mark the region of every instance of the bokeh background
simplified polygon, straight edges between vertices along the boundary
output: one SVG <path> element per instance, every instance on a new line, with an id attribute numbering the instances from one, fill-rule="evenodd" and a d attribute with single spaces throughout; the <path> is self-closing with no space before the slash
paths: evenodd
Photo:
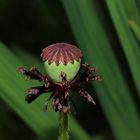
<path id="1" fill-rule="evenodd" d="M 84 55 L 84 60 L 96 68 L 102 77 L 102 81 L 90 84 L 85 87 L 95 99 L 97 105 L 93 106 L 80 97 L 75 93 L 71 93 L 77 107 L 76 114 L 74 108 L 69 120 L 70 140 L 140 140 L 140 72 L 140 1 L 138 0 L 59 0 L 19 0 L 0 0 L 0 79 L 0 140 L 13 140 L 17 139 L 24 140 L 56 140 L 58 136 L 58 115 L 51 110 L 51 108 L 46 112 L 43 111 L 43 106 L 47 98 L 47 94 L 39 98 L 33 103 L 29 105 L 24 101 L 25 90 L 30 87 L 39 84 L 32 81 L 25 81 L 23 77 L 16 72 L 16 68 L 19 66 L 24 66 L 28 68 L 34 65 L 38 66 L 40 71 L 44 72 L 43 63 L 40 58 L 40 54 L 43 48 L 53 43 L 60 42 L 67 42 L 77 45 L 82 51 Z"/>

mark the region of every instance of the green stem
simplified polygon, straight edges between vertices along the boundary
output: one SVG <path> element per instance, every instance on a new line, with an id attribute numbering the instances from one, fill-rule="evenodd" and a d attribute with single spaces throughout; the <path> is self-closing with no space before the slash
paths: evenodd
<path id="1" fill-rule="evenodd" d="M 68 114 L 63 112 L 64 111 L 60 111 L 59 114 L 59 140 L 69 140 L 68 127 Z"/>

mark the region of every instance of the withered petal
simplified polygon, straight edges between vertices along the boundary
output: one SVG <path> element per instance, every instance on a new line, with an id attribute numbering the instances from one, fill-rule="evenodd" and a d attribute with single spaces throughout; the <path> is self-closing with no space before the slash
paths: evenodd
<path id="1" fill-rule="evenodd" d="M 83 89 L 82 88 L 79 92 L 79 94 L 83 97 L 89 102 L 90 102 L 94 105 L 96 105 L 96 104 L 92 97 L 88 92 Z"/>
<path id="2" fill-rule="evenodd" d="M 38 87 L 34 87 L 30 88 L 26 91 L 27 93 L 26 98 L 25 96 L 25 100 L 29 103 L 30 103 L 36 99 L 36 98 L 42 94 L 50 91 L 51 89 L 48 88 L 48 89 L 44 86 L 40 86 Z"/>

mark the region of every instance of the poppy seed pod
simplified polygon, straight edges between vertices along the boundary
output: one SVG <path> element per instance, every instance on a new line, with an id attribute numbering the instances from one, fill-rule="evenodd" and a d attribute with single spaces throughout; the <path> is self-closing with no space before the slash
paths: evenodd
<path id="1" fill-rule="evenodd" d="M 66 74 L 67 78 L 68 82 L 69 81 L 73 80 L 76 75 L 78 72 L 80 68 L 81 64 L 81 60 L 82 54 L 80 49 L 73 45 L 66 43 L 55 43 L 57 44 L 53 44 L 43 49 L 41 56 L 44 62 L 45 67 L 47 74 L 52 81 L 60 83 L 61 81 L 60 75 L 62 71 L 63 72 Z"/>
<path id="2" fill-rule="evenodd" d="M 29 88 L 27 91 L 27 96 L 26 94 L 25 99 L 28 103 L 32 102 L 42 94 L 51 92 L 51 94 L 47 101 L 45 105 L 45 109 L 47 110 L 49 100 L 50 101 L 52 102 L 52 106 L 56 112 L 58 111 L 62 111 L 65 113 L 69 113 L 70 111 L 70 106 L 69 102 L 70 102 L 74 105 L 72 99 L 71 101 L 70 92 L 71 90 L 76 92 L 81 96 L 94 105 L 96 104 L 93 98 L 92 97 L 82 86 L 83 83 L 87 83 L 91 81 L 97 81 L 102 80 L 96 71 L 96 70 L 87 63 L 81 64 L 81 60 L 82 54 L 80 49 L 73 45 L 72 45 L 65 43 L 58 43 L 51 45 L 43 49 L 41 56 L 44 62 L 45 67 L 47 74 L 45 74 L 45 75 L 40 72 L 36 66 L 31 67 L 28 71 L 25 67 L 20 67 L 16 70 L 21 74 L 25 75 L 27 80 L 37 80 L 42 83 L 42 85 Z"/>

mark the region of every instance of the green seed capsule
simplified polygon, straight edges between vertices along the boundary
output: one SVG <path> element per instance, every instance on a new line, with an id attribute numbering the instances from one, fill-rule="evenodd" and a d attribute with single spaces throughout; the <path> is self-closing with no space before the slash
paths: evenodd
<path id="1" fill-rule="evenodd" d="M 48 64 L 48 61 L 44 61 L 46 62 L 44 63 L 47 74 L 50 78 L 52 80 L 56 82 L 61 82 L 60 76 L 61 72 L 67 73 L 66 74 L 68 82 L 69 81 L 70 81 L 75 77 L 78 72 L 80 68 L 81 60 L 77 61 L 75 59 L 74 63 L 70 63 L 70 62 L 66 64 L 60 63 L 59 65 L 55 65 L 57 64 L 53 62 L 54 63 Z"/>
<path id="2" fill-rule="evenodd" d="M 51 45 L 45 48 L 42 53 L 41 56 L 45 62 L 44 63 L 47 74 L 50 79 L 51 80 L 57 82 L 61 82 L 61 78 L 60 76 L 61 72 L 64 72 L 66 74 L 67 78 L 68 82 L 69 81 L 73 80 L 76 75 L 78 72 L 80 68 L 81 64 L 81 60 L 82 54 L 80 49 L 73 45 L 72 45 L 65 43 L 57 43 L 52 45 Z"/>

